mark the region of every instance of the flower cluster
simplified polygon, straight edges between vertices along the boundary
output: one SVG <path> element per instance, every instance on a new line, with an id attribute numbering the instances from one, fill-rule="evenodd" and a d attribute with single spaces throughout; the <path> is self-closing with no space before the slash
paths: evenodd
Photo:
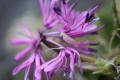
<path id="1" fill-rule="evenodd" d="M 77 42 L 75 39 L 75 38 L 93 34 L 95 34 L 104 27 L 104 25 L 100 27 L 96 28 L 98 27 L 93 23 L 99 19 L 95 17 L 94 14 L 97 8 L 99 8 L 100 4 L 99 4 L 89 11 L 79 12 L 75 10 L 74 9 L 74 8 L 78 2 L 78 0 L 77 0 L 70 6 L 68 6 L 68 4 L 69 0 L 61 0 L 63 1 L 57 0 L 39 0 L 40 4 L 40 6 L 43 18 L 44 25 L 43 29 L 39 30 L 37 36 L 38 34 L 37 38 L 34 37 L 29 29 L 25 24 L 24 27 L 24 28 L 26 32 L 27 36 L 28 39 L 20 39 L 16 38 L 12 40 L 12 44 L 17 45 L 26 44 L 30 46 L 24 50 L 20 52 L 15 56 L 15 60 L 18 61 L 22 60 L 24 58 L 28 55 L 31 55 L 27 60 L 18 66 L 13 70 L 13 75 L 16 75 L 19 71 L 20 73 L 21 69 L 25 68 L 25 75 L 24 80 L 28 80 L 29 73 L 33 71 L 30 71 L 32 67 L 34 67 L 33 74 L 33 80 L 42 80 L 42 74 L 45 73 L 46 77 L 47 80 L 51 80 L 52 77 L 55 76 L 57 80 L 57 73 L 59 70 L 63 72 L 65 77 L 67 73 L 69 80 L 74 80 L 74 75 L 75 67 L 79 67 L 80 68 L 80 72 L 82 72 L 82 66 L 80 58 L 80 53 L 90 54 L 92 52 L 96 52 L 96 50 L 92 48 L 88 48 L 87 46 L 93 45 L 97 45 L 97 43 L 91 43 L 87 40 L 84 42 Z M 43 43 L 50 48 L 58 52 L 58 56 L 48 61 L 45 61 L 41 53 L 42 50 L 44 50 L 42 45 L 41 42 Z M 57 38 L 61 40 L 65 43 L 68 45 L 66 46 L 65 46 L 54 41 L 49 39 L 49 37 L 53 37 Z M 46 31 L 52 29 L 57 26 L 58 26 L 54 32 L 44 33 Z M 69 58 L 69 62 L 68 60 Z"/>

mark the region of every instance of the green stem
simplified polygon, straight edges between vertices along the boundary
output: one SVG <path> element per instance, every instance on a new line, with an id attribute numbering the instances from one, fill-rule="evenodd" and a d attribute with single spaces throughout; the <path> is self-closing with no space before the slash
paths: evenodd
<path id="1" fill-rule="evenodd" d="M 113 7 L 114 19 L 115 25 L 116 27 L 120 27 L 120 24 L 119 17 L 117 9 L 116 2 L 117 1 L 113 0 Z"/>

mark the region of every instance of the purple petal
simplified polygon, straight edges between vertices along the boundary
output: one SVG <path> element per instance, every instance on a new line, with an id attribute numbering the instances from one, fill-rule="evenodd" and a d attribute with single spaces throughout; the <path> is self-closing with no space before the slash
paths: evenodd
<path id="1" fill-rule="evenodd" d="M 58 27 L 57 26 L 56 31 L 60 32 L 64 32 L 63 28 Z"/>
<path id="2" fill-rule="evenodd" d="M 49 25 L 51 28 L 55 26 L 58 22 L 58 20 L 57 20 L 53 22 Z"/>
<path id="3" fill-rule="evenodd" d="M 41 72 L 40 68 L 35 68 L 35 70 L 34 74 L 35 80 L 42 80 L 42 70 Z"/>
<path id="4" fill-rule="evenodd" d="M 101 3 L 100 3 L 96 5 L 93 9 L 89 11 L 89 15 L 90 17 L 93 13 L 94 15 L 94 13 L 101 5 Z"/>
<path id="5" fill-rule="evenodd" d="M 91 52 L 88 48 L 84 47 L 79 47 L 77 50 L 82 53 L 87 54 L 91 54 Z"/>
<path id="6" fill-rule="evenodd" d="M 39 55 L 39 56 L 41 60 L 41 63 L 45 63 L 45 61 L 42 55 L 41 54 L 40 52 Z"/>
<path id="7" fill-rule="evenodd" d="M 50 78 L 54 75 L 56 78 L 56 80 L 58 79 L 57 76 L 57 74 L 56 74 L 59 69 L 64 65 L 64 59 L 62 59 L 61 63 L 57 65 L 57 67 L 50 72 Z"/>
<path id="8" fill-rule="evenodd" d="M 70 58 L 69 56 L 70 60 L 70 67 L 72 72 L 74 72 L 74 70 L 75 60 L 74 62 L 75 58 L 74 53 L 73 53 L 69 51 L 66 52 L 70 54 Z"/>
<path id="9" fill-rule="evenodd" d="M 36 54 L 35 59 L 35 61 L 36 67 L 40 67 L 40 58 L 39 54 L 41 53 L 34 53 Z"/>
<path id="10" fill-rule="evenodd" d="M 29 47 L 24 50 L 20 52 L 15 56 L 15 60 L 18 61 L 22 59 L 31 51 L 32 51 L 32 48 L 34 47 L 31 46 Z"/>
<path id="11" fill-rule="evenodd" d="M 54 71 L 55 74 L 64 64 L 64 59 L 62 59 L 61 62 L 62 63 L 58 65 L 58 66 Z"/>
<path id="12" fill-rule="evenodd" d="M 40 61 L 40 55 L 39 57 L 40 52 L 39 54 L 38 52 L 34 54 L 36 55 L 35 58 L 35 69 L 34 76 L 36 80 L 41 80 L 42 78 L 42 72 L 40 68 L 41 64 L 40 66 L 41 62 Z"/>
<path id="13" fill-rule="evenodd" d="M 77 5 L 80 0 L 75 0 L 75 2 L 70 6 L 70 10 L 71 10 Z"/>
<path id="14" fill-rule="evenodd" d="M 45 73 L 46 77 L 47 80 L 50 80 L 49 75 L 46 71 Z"/>
<path id="15" fill-rule="evenodd" d="M 30 30 L 27 25 L 23 24 L 23 26 L 28 36 L 28 37 L 33 38 L 33 36 Z"/>
<path id="16" fill-rule="evenodd" d="M 15 38 L 17 39 L 14 39 L 10 42 L 14 45 L 18 45 L 23 44 L 29 44 L 33 41 L 29 40 L 23 39 Z"/>
<path id="17" fill-rule="evenodd" d="M 77 33 L 70 36 L 74 38 L 76 37 L 80 37 L 88 35 L 90 35 L 97 32 L 105 27 L 105 25 L 101 25 L 103 26 L 99 27 L 96 29 L 89 32 L 81 33 Z"/>
<path id="18" fill-rule="evenodd" d="M 84 41 L 86 42 L 78 42 L 78 46 L 80 47 L 85 46 L 89 44 L 88 40 Z"/>
<path id="19" fill-rule="evenodd" d="M 30 65 L 26 67 L 24 80 L 28 80 L 29 73 L 31 68 L 31 65 Z"/>
<path id="20" fill-rule="evenodd" d="M 72 30 L 76 29 L 75 30 L 79 28 L 81 29 L 80 26 L 85 22 L 87 13 L 89 12 L 87 11 L 85 11 L 83 12 L 77 16 L 74 23 L 71 27 Z"/>
<path id="21" fill-rule="evenodd" d="M 47 18 L 48 13 L 47 15 L 45 4 L 44 5 L 43 0 L 39 0 L 40 4 L 41 11 L 43 16 L 43 21 L 46 22 Z"/>
<path id="22" fill-rule="evenodd" d="M 31 57 L 27 60 L 18 66 L 14 69 L 12 74 L 15 75 L 21 71 L 21 69 L 22 69 L 30 65 L 31 65 L 34 60 L 35 55 L 33 55 L 35 54 L 31 55 Z"/>
<path id="23" fill-rule="evenodd" d="M 91 31 L 95 29 L 96 29 L 96 25 L 90 25 L 86 27 L 84 31 L 85 32 Z"/>
<path id="24" fill-rule="evenodd" d="M 61 53 L 59 53 L 59 55 L 55 58 L 47 62 L 42 65 L 41 66 L 40 68 L 42 69 L 46 67 L 53 62 L 58 60 L 61 56 Z"/>
<path id="25" fill-rule="evenodd" d="M 64 60 L 64 66 L 66 69 L 67 65 L 67 57 L 65 55 Z"/>
<path id="26" fill-rule="evenodd" d="M 78 57 L 78 63 L 80 70 L 80 72 L 84 72 L 82 70 L 82 65 L 80 57 L 80 55 L 76 56 Z"/>
<path id="27" fill-rule="evenodd" d="M 51 5 L 52 7 L 56 5 L 59 1 L 60 0 L 52 0 L 51 3 Z"/>
<path id="28" fill-rule="evenodd" d="M 72 48 L 71 49 L 72 51 L 76 53 L 78 60 L 78 64 L 80 68 L 80 72 L 82 72 L 82 65 L 79 52 L 76 50 Z"/>
<path id="29" fill-rule="evenodd" d="M 56 67 L 61 61 L 65 55 L 64 53 L 60 53 L 62 54 L 60 58 L 59 58 L 55 61 L 44 68 L 44 71 L 47 72 L 53 70 L 55 67 L 56 69 Z"/>

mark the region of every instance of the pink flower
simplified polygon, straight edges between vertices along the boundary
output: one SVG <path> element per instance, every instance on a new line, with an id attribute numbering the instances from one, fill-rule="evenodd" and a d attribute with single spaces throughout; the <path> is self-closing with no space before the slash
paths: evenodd
<path id="1" fill-rule="evenodd" d="M 46 72 L 52 72 L 52 75 L 56 75 L 56 72 L 60 69 L 61 69 L 65 72 L 66 69 L 70 67 L 70 70 L 67 72 L 71 72 L 69 73 L 72 74 L 72 76 L 70 76 L 70 79 L 73 80 L 73 76 L 75 67 L 75 64 L 78 64 L 80 69 L 80 72 L 82 72 L 82 67 L 80 57 L 80 55 L 77 50 L 74 49 L 69 47 L 65 47 L 67 48 L 62 49 L 57 57 L 47 62 L 41 66 L 41 70 L 42 69 Z M 67 66 L 68 64 L 67 57 L 69 57 L 70 63 L 69 67 Z"/>
<path id="2" fill-rule="evenodd" d="M 27 36 L 28 39 L 21 38 L 17 38 L 12 40 L 12 44 L 17 45 L 21 45 L 25 44 L 29 46 L 29 47 L 20 52 L 15 56 L 15 60 L 18 61 L 22 59 L 32 52 L 33 50 L 33 52 L 29 58 L 13 70 L 13 75 L 15 75 L 25 68 L 25 75 L 24 80 L 28 80 L 28 78 L 31 68 L 34 67 L 33 80 L 42 80 L 42 73 L 44 72 L 47 80 L 51 80 L 52 76 L 55 76 L 57 80 L 57 75 L 56 73 L 61 69 L 64 74 L 64 76 L 69 75 L 67 76 L 70 80 L 74 80 L 74 74 L 76 65 L 78 67 L 79 67 L 81 73 L 82 71 L 82 66 L 80 58 L 80 53 L 90 54 L 90 53 L 98 51 L 94 49 L 86 46 L 91 45 L 98 45 L 95 43 L 91 43 L 87 40 L 84 42 L 80 42 L 75 40 L 74 38 L 84 36 L 91 34 L 95 34 L 105 26 L 105 25 L 102 26 L 97 28 L 97 26 L 93 23 L 95 22 L 99 19 L 94 16 L 94 14 L 98 7 L 99 9 L 100 4 L 99 4 L 95 7 L 89 11 L 85 11 L 81 12 L 81 13 L 75 10 L 73 10 L 75 6 L 78 2 L 78 0 L 77 0 L 70 6 L 68 6 L 68 4 L 69 0 L 61 0 L 63 1 L 57 0 L 39 0 L 42 14 L 43 18 L 44 28 L 38 31 L 38 34 L 37 38 L 33 37 L 33 36 L 29 29 L 25 24 L 24 27 L 24 28 L 26 32 Z M 59 51 L 59 52 L 58 56 L 46 62 L 40 52 L 40 50 L 43 50 L 41 42 L 51 49 L 49 50 L 57 49 L 56 52 Z M 49 37 L 55 37 L 66 43 L 66 47 L 63 46 L 63 45 L 56 42 L 50 39 Z M 57 25 L 57 26 L 61 26 L 61 28 L 59 27 L 56 32 L 44 33 L 47 30 L 51 29 Z"/>
<path id="3" fill-rule="evenodd" d="M 40 6 L 43 18 L 44 26 L 49 29 L 50 29 L 55 26 L 56 26 L 57 22 L 58 24 L 58 18 L 57 20 L 56 15 L 54 11 L 53 10 L 53 6 L 56 5 L 57 5 L 58 0 L 39 0 L 40 2 Z"/>
<path id="4" fill-rule="evenodd" d="M 73 9 L 78 2 L 77 1 L 75 2 L 69 7 L 67 3 L 65 2 L 64 1 L 66 0 L 63 0 L 63 4 L 62 2 L 61 5 L 61 9 L 59 6 L 55 5 L 54 10 L 56 13 L 59 20 L 59 24 L 63 25 L 62 26 L 61 28 L 57 28 L 57 31 L 66 33 L 68 35 L 72 37 L 78 37 L 87 35 L 96 33 L 97 32 L 103 28 L 104 26 L 104 25 L 98 28 L 97 27 L 97 26 L 93 23 L 99 19 L 95 17 L 94 16 L 94 12 L 95 12 L 98 7 L 99 9 L 100 4 L 99 4 L 91 10 L 89 11 L 84 11 L 81 13 L 80 13 L 77 11 L 73 10 Z"/>
<path id="5" fill-rule="evenodd" d="M 33 54 L 24 62 L 18 66 L 13 70 L 13 75 L 15 75 L 20 72 L 24 67 L 25 69 L 25 73 L 24 80 L 28 80 L 28 78 L 30 71 L 32 67 L 33 64 L 35 69 L 34 70 L 34 80 L 42 80 L 42 70 L 40 69 L 41 65 L 45 63 L 45 62 L 41 55 L 39 54 L 41 53 L 35 52 L 35 53 L 31 53 Z M 48 80 L 50 80 L 48 78 L 48 74 L 46 73 L 45 72 L 47 79 Z"/>
<path id="6" fill-rule="evenodd" d="M 29 47 L 20 52 L 15 56 L 15 60 L 18 61 L 22 59 L 29 53 L 33 50 L 35 50 L 37 48 L 41 48 L 41 47 L 40 43 L 39 45 L 41 38 L 39 35 L 38 38 L 34 38 L 28 27 L 25 25 L 24 24 L 24 28 L 26 32 L 28 39 L 18 38 L 16 38 L 12 40 L 12 44 L 17 45 L 22 45 L 26 44 L 30 46 Z"/>

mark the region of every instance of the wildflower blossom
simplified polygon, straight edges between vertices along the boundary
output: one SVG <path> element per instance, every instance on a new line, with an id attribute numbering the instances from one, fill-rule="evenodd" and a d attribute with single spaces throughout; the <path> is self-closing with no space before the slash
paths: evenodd
<path id="1" fill-rule="evenodd" d="M 96 33 L 104 27 L 104 25 L 98 28 L 97 27 L 97 26 L 93 23 L 99 19 L 94 16 L 94 13 L 96 10 L 100 5 L 97 5 L 96 7 L 89 11 L 85 11 L 81 13 L 80 13 L 77 11 L 73 10 L 73 9 L 78 2 L 78 0 L 76 0 L 69 8 L 68 4 L 69 0 L 61 0 L 63 1 L 57 0 L 38 0 L 40 1 L 40 5 L 43 18 L 44 28 L 40 30 L 39 30 L 37 38 L 33 37 L 32 33 L 30 32 L 29 28 L 24 25 L 24 28 L 26 32 L 28 39 L 19 39 L 17 38 L 12 40 L 12 44 L 17 45 L 26 44 L 30 46 L 24 50 L 20 52 L 15 56 L 15 60 L 18 61 L 22 59 L 28 54 L 32 51 L 34 51 L 33 52 L 29 58 L 24 62 L 20 65 L 15 68 L 13 72 L 13 75 L 15 75 L 19 72 L 24 68 L 25 68 L 25 75 L 24 80 L 27 80 L 30 72 L 31 67 L 34 66 L 34 71 L 33 80 L 42 80 L 42 73 L 45 72 L 46 78 L 47 80 L 51 80 L 52 76 L 55 76 L 57 80 L 57 73 L 59 70 L 63 70 L 61 71 L 64 72 L 64 77 L 67 73 L 69 79 L 71 80 L 75 80 L 74 79 L 75 66 L 78 65 L 80 69 L 80 72 L 82 72 L 82 66 L 80 58 L 80 53 L 91 54 L 89 53 L 96 52 L 96 50 L 92 48 L 89 48 L 86 46 L 97 45 L 96 43 L 91 43 L 87 40 L 83 42 L 76 41 L 74 38 Z M 56 57 L 50 60 L 46 61 L 44 59 L 41 54 L 40 50 L 43 50 L 41 42 L 42 42 L 51 49 L 54 50 L 59 53 Z M 48 38 L 50 37 L 55 37 L 61 40 L 65 43 L 67 43 L 67 46 L 65 46 L 54 41 Z M 61 24 L 61 28 L 57 28 L 57 32 L 44 33 L 44 31 L 49 30 L 53 28 L 57 25 L 58 25 Z M 60 4 L 62 6 L 59 6 L 59 2 Z M 69 58 L 69 62 L 68 60 Z"/>
<path id="2" fill-rule="evenodd" d="M 59 0 L 39 0 L 40 4 L 41 10 L 43 17 L 44 26 L 48 29 L 50 29 L 55 26 L 58 22 L 58 18 L 57 20 L 56 15 L 53 10 L 53 5 L 56 5 L 58 1 Z"/>
<path id="3" fill-rule="evenodd" d="M 45 63 L 45 61 L 42 56 L 41 53 L 37 52 L 40 50 L 42 50 L 42 47 L 40 43 L 44 37 L 45 36 L 39 35 L 42 33 L 38 33 L 38 37 L 37 38 L 33 37 L 32 33 L 31 33 L 29 28 L 25 25 L 24 24 L 24 28 L 27 34 L 28 39 L 18 38 L 16 38 L 12 40 L 12 44 L 17 45 L 22 45 L 26 44 L 30 46 L 24 50 L 20 52 L 15 56 L 15 60 L 18 61 L 22 59 L 28 55 L 26 54 L 29 54 L 32 50 L 33 52 L 29 58 L 24 62 L 20 65 L 16 67 L 13 71 L 13 75 L 15 75 L 20 72 L 24 67 L 25 69 L 25 75 L 24 80 L 27 80 L 28 78 L 29 72 L 30 74 L 30 70 L 33 64 L 34 67 L 35 65 L 34 74 L 34 80 L 42 80 L 42 70 L 40 68 L 41 65 Z M 46 40 L 46 41 L 61 47 L 61 45 L 51 40 L 47 39 Z M 51 77 L 51 75 L 47 73 L 45 73 L 47 78 L 47 80 L 49 80 L 49 77 Z"/>
<path id="4" fill-rule="evenodd" d="M 61 28 L 57 28 L 57 31 L 66 33 L 68 35 L 72 37 L 77 37 L 86 35 L 93 34 L 100 30 L 104 27 L 104 25 L 98 28 L 96 26 L 94 23 L 96 21 L 100 19 L 95 17 L 94 16 L 94 12 L 95 12 L 98 7 L 99 9 L 100 4 L 99 3 L 96 7 L 89 11 L 84 11 L 81 13 L 77 12 L 79 11 L 71 10 L 76 6 L 74 5 L 78 3 L 76 2 L 74 3 L 69 7 L 67 3 L 63 2 L 61 5 L 61 8 L 59 8 L 59 7 L 55 5 L 55 9 L 54 10 L 56 13 L 58 17 L 59 21 L 59 22 L 62 26 Z M 58 14 L 58 8 L 60 12 L 59 13 L 61 14 Z"/>
<path id="5" fill-rule="evenodd" d="M 34 38 L 28 27 L 25 25 L 24 24 L 24 28 L 27 34 L 27 37 L 30 39 L 26 39 L 16 38 L 12 40 L 12 44 L 17 45 L 19 45 L 26 44 L 30 46 L 24 50 L 20 52 L 15 56 L 15 60 L 18 61 L 22 59 L 29 53 L 34 49 L 35 51 L 35 48 L 41 48 L 41 47 L 40 43 L 39 45 L 41 38 L 39 35 L 38 38 Z"/>
<path id="6" fill-rule="evenodd" d="M 44 63 L 45 63 L 44 59 L 43 58 L 39 52 L 37 52 L 38 50 L 42 48 L 40 44 L 40 42 L 42 38 L 42 36 L 41 38 L 39 34 L 38 37 L 39 38 L 34 38 L 28 27 L 25 25 L 24 24 L 24 28 L 27 34 L 27 37 L 30 39 L 19 39 L 17 38 L 12 40 L 12 44 L 17 45 L 26 44 L 30 46 L 24 50 L 20 52 L 15 56 L 15 60 L 18 61 L 22 59 L 27 56 L 27 54 L 31 52 L 33 49 L 34 51 L 28 59 L 20 65 L 16 67 L 13 71 L 13 75 L 15 75 L 21 71 L 21 69 L 25 68 L 25 75 L 24 80 L 28 80 L 28 76 L 30 72 L 30 70 L 33 64 L 35 67 L 34 76 L 34 80 L 41 80 L 42 78 L 42 70 L 40 70 L 40 66 Z M 48 74 L 46 73 L 47 80 L 48 80 Z"/>
<path id="7" fill-rule="evenodd" d="M 41 53 L 36 52 L 35 53 L 31 53 L 33 54 L 24 62 L 18 66 L 13 70 L 13 75 L 15 75 L 20 72 L 24 67 L 25 69 L 25 75 L 24 80 L 28 80 L 28 78 L 30 71 L 33 65 L 35 67 L 34 72 L 34 80 L 41 80 L 42 78 L 42 69 L 41 71 L 40 67 L 44 62 L 45 64 L 45 62 L 41 55 L 39 54 Z M 46 73 L 47 80 L 50 80 L 48 78 L 48 74 Z"/>
<path id="8" fill-rule="evenodd" d="M 56 72 L 61 68 L 65 73 L 65 71 L 68 67 L 67 65 L 68 63 L 67 58 L 68 56 L 70 60 L 70 64 L 69 68 L 70 66 L 70 71 L 68 72 L 72 73 L 72 76 L 69 78 L 73 79 L 74 70 L 75 64 L 78 64 L 80 69 L 80 72 L 82 72 L 82 68 L 81 64 L 80 55 L 78 51 L 72 48 L 68 47 L 67 47 L 63 49 L 62 49 L 57 57 L 47 62 L 41 66 L 41 69 L 44 69 L 45 72 L 49 72 L 50 71 L 54 73 L 52 74 L 56 74 Z"/>

